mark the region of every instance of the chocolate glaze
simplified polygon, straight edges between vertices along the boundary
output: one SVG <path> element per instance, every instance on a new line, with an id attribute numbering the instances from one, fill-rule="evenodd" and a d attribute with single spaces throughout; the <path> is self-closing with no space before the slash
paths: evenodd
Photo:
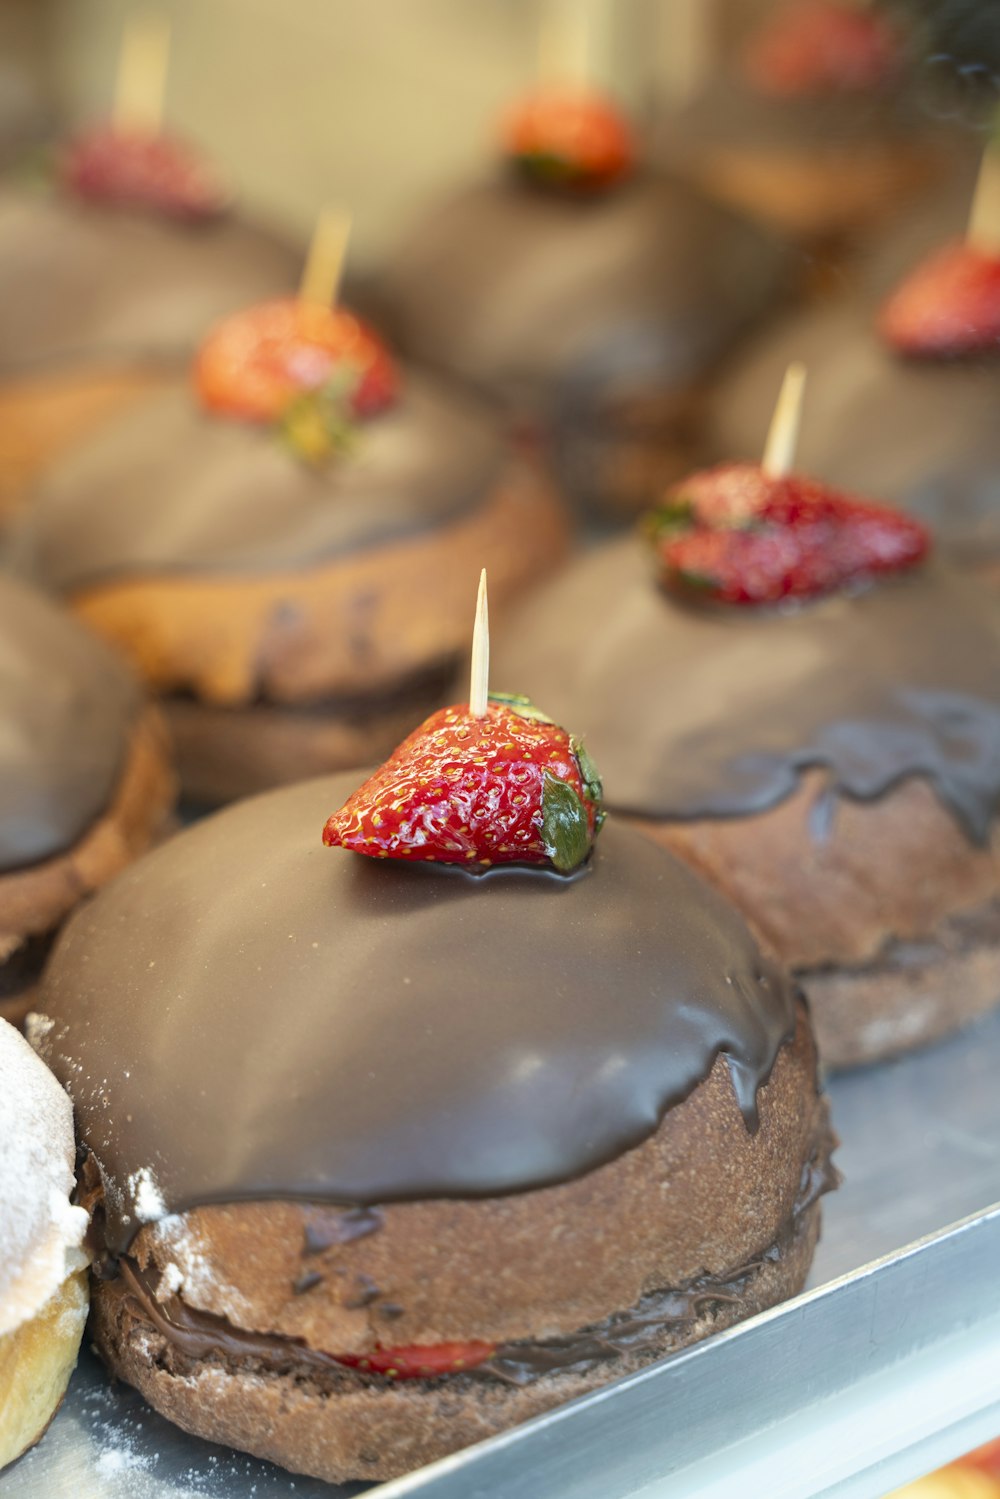
<path id="1" fill-rule="evenodd" d="M 644 172 L 613 190 L 586 200 L 535 188 L 506 173 L 476 184 L 433 206 L 406 236 L 371 294 L 376 312 L 405 353 L 474 384 L 518 411 L 554 410 L 567 420 L 567 407 L 612 400 L 637 388 L 687 386 L 701 378 L 719 355 L 779 297 L 789 269 L 784 249 L 764 232 L 681 184 Z"/>
<path id="2" fill-rule="evenodd" d="M 828 771 L 831 792 L 871 801 L 908 776 L 924 776 L 973 842 L 985 843 L 1000 800 L 1000 601 L 944 565 L 932 564 L 853 596 L 839 595 L 787 612 L 686 606 L 672 601 L 655 581 L 653 555 L 637 538 L 626 538 L 575 562 L 510 620 L 495 648 L 491 675 L 499 690 L 514 681 L 558 721 L 572 724 L 601 768 L 608 806 L 653 817 L 742 816 L 762 811 L 793 794 L 801 771 L 816 765 Z"/>
<path id="3" fill-rule="evenodd" d="M 505 452 L 494 421 L 476 403 L 412 374 L 396 407 L 360 427 L 354 449 L 325 467 L 314 469 L 294 457 L 271 430 L 206 415 L 184 385 L 143 403 L 124 421 L 107 426 L 53 469 L 43 481 L 13 543 L 13 565 L 53 588 L 68 592 L 122 575 L 215 571 L 269 574 L 399 540 L 447 524 L 484 501 L 500 476 Z"/>
<path id="4" fill-rule="evenodd" d="M 629 1352 L 658 1352 L 665 1332 L 685 1329 L 711 1304 L 739 1301 L 764 1263 L 781 1259 L 802 1226 L 803 1216 L 819 1197 L 836 1186 L 840 1176 L 829 1159 L 834 1140 L 824 1117 L 813 1155 L 803 1170 L 802 1182 L 789 1224 L 759 1259 L 717 1277 L 705 1274 L 678 1287 L 646 1293 L 635 1306 L 613 1313 L 601 1321 L 569 1335 L 536 1342 L 527 1340 L 501 1345 L 487 1361 L 446 1379 L 460 1378 L 525 1386 L 550 1374 L 585 1371 Z M 235 1364 L 251 1364 L 279 1374 L 323 1373 L 351 1383 L 381 1378 L 343 1365 L 332 1354 L 311 1347 L 302 1339 L 241 1329 L 219 1316 L 189 1307 L 179 1295 L 158 1298 L 155 1272 L 144 1271 L 127 1255 L 118 1262 L 126 1293 L 142 1318 L 148 1322 L 187 1360 L 223 1360 Z M 380 1309 L 391 1318 L 392 1302 Z"/>
<path id="5" fill-rule="evenodd" d="M 151 1170 L 168 1212 L 212 1202 L 273 1198 L 362 1206 L 392 1201 L 509 1194 L 578 1177 L 644 1140 L 725 1054 L 747 1127 L 756 1127 L 756 1095 L 794 1023 L 794 991 L 782 973 L 761 957 L 740 918 L 677 861 L 626 827 L 605 827 L 586 873 L 569 880 L 536 868 L 505 866 L 473 879 L 460 868 L 370 860 L 324 849 L 319 839 L 324 819 L 357 786 L 357 775 L 306 782 L 236 806 L 186 831 L 126 871 L 68 924 L 52 956 L 37 1007 L 56 1022 L 42 1042 L 43 1053 L 74 1099 L 81 1139 L 97 1158 L 107 1190 L 107 1243 L 114 1253 L 126 1248 L 136 1229 L 136 1173 Z"/>
<path id="6" fill-rule="evenodd" d="M 7 187 L 0 191 L 0 284 L 9 290 L 0 303 L 0 379 L 40 374 L 64 365 L 145 361 L 187 362 L 213 321 L 252 302 L 293 290 L 302 263 L 299 251 L 232 217 L 201 225 L 183 225 L 141 213 L 80 204 L 46 191 Z"/>
<path id="7" fill-rule="evenodd" d="M 69 848 L 105 810 L 115 786 L 141 699 L 136 683 L 105 647 L 48 600 L 15 579 L 0 579 L 0 871 L 10 871 L 53 857 Z"/>

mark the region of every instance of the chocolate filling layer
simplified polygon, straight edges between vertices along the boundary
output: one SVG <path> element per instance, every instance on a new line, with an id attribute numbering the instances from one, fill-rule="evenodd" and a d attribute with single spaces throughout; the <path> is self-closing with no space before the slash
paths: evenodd
<path id="1" fill-rule="evenodd" d="M 811 1160 L 804 1166 L 800 1190 L 786 1229 L 757 1259 L 722 1276 L 701 1275 L 680 1286 L 646 1293 L 634 1307 L 616 1313 L 571 1335 L 534 1342 L 525 1340 L 498 1346 L 488 1360 L 462 1372 L 459 1377 L 524 1385 L 547 1375 L 570 1372 L 581 1373 L 628 1352 L 657 1352 L 664 1333 L 672 1328 L 683 1330 L 710 1304 L 740 1300 L 764 1263 L 781 1259 L 800 1230 L 804 1213 L 825 1193 L 836 1185 L 840 1176 L 829 1160 L 834 1141 L 825 1120 Z M 280 1375 L 298 1375 L 312 1371 L 353 1380 L 382 1381 L 387 1377 L 347 1367 L 331 1354 L 309 1347 L 302 1339 L 246 1331 L 217 1316 L 188 1306 L 178 1294 L 159 1300 L 155 1293 L 156 1271 L 144 1271 L 127 1255 L 119 1263 L 123 1284 L 140 1317 L 153 1326 L 186 1361 L 211 1360 L 252 1367 Z M 454 1373 L 437 1378 L 454 1379 Z"/>
<path id="2" fill-rule="evenodd" d="M 241 803 L 181 834 L 130 868 L 71 921 L 56 945 L 37 1007 L 54 1021 L 40 1045 L 73 1098 L 82 1142 L 95 1154 L 105 1183 L 108 1249 L 121 1253 L 136 1232 L 151 1175 L 169 1213 L 204 1203 L 273 1198 L 355 1205 L 514 1193 L 580 1177 L 644 1140 L 724 1055 L 747 1127 L 756 1128 L 756 1096 L 794 1024 L 794 988 L 780 970 L 761 955 L 738 915 L 671 856 L 625 826 L 607 825 L 584 872 L 575 879 L 510 865 L 476 878 L 456 867 L 363 859 L 321 846 L 322 823 L 356 787 L 356 776 L 311 781 Z"/>
<path id="3" fill-rule="evenodd" d="M 831 792 L 874 801 L 908 776 L 924 777 L 973 843 L 985 844 L 1000 802 L 1000 600 L 962 575 L 933 563 L 855 595 L 837 595 L 791 611 L 687 606 L 675 602 L 656 584 L 654 556 L 639 540 L 627 537 L 575 562 L 510 620 L 494 651 L 492 678 L 500 689 L 514 683 L 560 722 L 572 724 L 601 768 L 608 806 L 637 815 L 681 819 L 744 816 L 765 810 L 794 793 L 801 772 L 816 765 L 828 771 Z"/>
<path id="4" fill-rule="evenodd" d="M 110 425 L 73 451 L 42 483 L 12 547 L 14 566 L 56 590 L 71 592 L 110 580 L 160 574 L 275 574 L 395 542 L 450 524 L 482 503 L 497 483 L 507 458 L 495 421 L 478 404 L 411 372 L 397 405 L 359 428 L 354 448 L 320 469 L 294 458 L 273 431 L 205 414 L 186 385 L 140 404 L 126 421 Z"/>
<path id="5" fill-rule="evenodd" d="M 0 579 L 0 872 L 16 870 L 65 852 L 90 826 L 108 805 L 124 759 L 129 733 L 142 701 L 138 687 L 127 671 L 98 640 L 40 594 L 11 578 Z"/>

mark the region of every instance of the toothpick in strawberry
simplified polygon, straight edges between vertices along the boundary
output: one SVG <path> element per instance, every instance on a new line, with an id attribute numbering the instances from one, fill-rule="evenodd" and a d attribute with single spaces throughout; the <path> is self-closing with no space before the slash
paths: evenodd
<path id="1" fill-rule="evenodd" d="M 601 779 L 581 743 L 520 696 L 487 693 L 488 628 L 485 571 L 480 582 L 469 703 L 441 709 L 421 724 L 325 824 L 323 842 L 371 857 L 458 864 L 477 869 L 502 862 L 548 866 L 566 875 L 585 863 L 603 819 Z"/>
<path id="2" fill-rule="evenodd" d="M 197 356 L 194 373 L 195 387 L 203 405 L 212 412 L 258 423 L 279 422 L 290 445 L 310 460 L 342 447 L 344 422 L 371 418 L 390 407 L 398 395 L 398 375 L 394 361 L 379 337 L 360 319 L 335 303 L 348 241 L 351 221 L 345 214 L 327 210 L 319 219 L 297 297 L 270 300 L 229 316 L 210 331 Z"/>
<path id="3" fill-rule="evenodd" d="M 879 334 L 896 352 L 912 357 L 948 359 L 1000 353 L 1000 146 L 992 143 L 984 152 L 965 239 L 945 245 L 919 264 L 882 306 L 877 323 Z"/>
<path id="4" fill-rule="evenodd" d="M 791 471 L 800 416 L 805 369 L 794 364 L 787 371 L 761 465 L 727 464 L 693 475 L 670 491 L 664 505 L 652 516 L 649 527 L 657 550 L 664 584 L 677 593 L 727 605 L 769 605 L 817 598 L 911 568 L 924 560 L 930 546 L 927 530 L 908 514 L 833 489 Z"/>
<path id="5" fill-rule="evenodd" d="M 233 196 L 229 187 L 204 157 L 189 144 L 163 131 L 162 114 L 170 44 L 170 22 L 159 12 L 145 12 L 129 18 L 123 36 L 112 121 L 80 131 L 64 148 L 60 162 L 61 181 L 72 193 L 89 202 L 144 209 L 180 220 L 199 221 L 216 217 L 229 207 Z"/>

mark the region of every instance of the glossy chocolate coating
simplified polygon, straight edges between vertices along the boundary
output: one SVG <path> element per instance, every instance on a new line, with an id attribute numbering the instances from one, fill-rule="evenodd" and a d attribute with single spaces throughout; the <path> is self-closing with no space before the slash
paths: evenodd
<path id="1" fill-rule="evenodd" d="M 794 1023 L 794 991 L 784 975 L 761 956 L 738 915 L 673 858 L 624 826 L 605 827 L 590 865 L 572 879 L 529 867 L 500 866 L 479 877 L 457 867 L 373 860 L 322 847 L 322 823 L 358 783 L 355 775 L 308 782 L 244 802 L 192 828 L 131 867 L 71 921 L 57 945 L 37 1008 L 54 1019 L 42 1053 L 73 1096 L 81 1141 L 93 1151 L 106 1183 L 110 1250 L 125 1248 L 136 1229 L 137 1172 L 151 1171 L 168 1211 L 243 1199 L 305 1199 L 349 1205 L 514 1193 L 580 1176 L 649 1137 L 667 1109 L 692 1091 L 724 1053 L 748 1128 L 756 1126 L 756 1095 Z"/>
<path id="2" fill-rule="evenodd" d="M 399 403 L 358 429 L 355 448 L 319 469 L 294 458 L 274 431 L 205 414 L 186 385 L 152 399 L 74 450 L 42 483 L 13 545 L 15 566 L 52 588 L 68 592 L 111 578 L 141 573 L 219 571 L 269 574 L 399 540 L 447 524 L 484 500 L 500 475 L 505 452 L 494 421 L 479 405 L 415 375 L 407 377 Z"/>
<path id="3" fill-rule="evenodd" d="M 544 412 L 570 420 L 579 405 L 592 406 L 648 387 L 682 389 L 702 378 L 716 359 L 777 299 L 789 271 L 784 249 L 765 232 L 679 183 L 647 171 L 593 198 L 537 188 L 500 171 L 496 178 L 462 189 L 424 214 L 383 270 L 374 305 L 404 352 L 476 385 L 517 411 Z"/>
<path id="4" fill-rule="evenodd" d="M 514 681 L 559 722 L 572 724 L 601 769 L 607 803 L 615 809 L 655 817 L 743 816 L 762 811 L 793 793 L 802 770 L 815 765 L 827 769 L 831 790 L 865 800 L 878 798 L 906 776 L 922 775 L 974 842 L 985 842 L 1000 800 L 1000 602 L 968 578 L 932 563 L 857 594 L 834 596 L 786 611 L 690 605 L 674 602 L 655 581 L 655 557 L 634 537 L 597 550 L 573 564 L 508 622 L 494 648 L 491 675 L 499 690 Z"/>
<path id="5" fill-rule="evenodd" d="M 129 732 L 139 709 L 141 693 L 124 666 L 97 640 L 42 595 L 6 576 L 0 582 L 0 839 L 0 871 L 9 871 L 50 858 L 68 849 L 104 811 L 110 799 L 124 758 Z"/>
<path id="6" fill-rule="evenodd" d="M 132 362 L 187 362 L 212 322 L 248 304 L 293 290 L 302 259 L 298 251 L 232 216 L 199 225 L 184 225 L 149 214 L 81 204 L 52 192 L 7 187 L 0 192 L 0 283 L 8 290 L 0 302 L 0 379 L 42 375 L 51 368 Z"/>

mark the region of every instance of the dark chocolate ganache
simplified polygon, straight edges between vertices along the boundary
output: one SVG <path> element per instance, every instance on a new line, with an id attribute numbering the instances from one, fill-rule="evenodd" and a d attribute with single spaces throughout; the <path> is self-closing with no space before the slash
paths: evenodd
<path id="1" fill-rule="evenodd" d="M 212 322 L 251 303 L 294 290 L 301 263 L 299 251 L 231 216 L 200 225 L 185 225 L 149 214 L 81 204 L 48 191 L 8 187 L 0 191 L 0 284 L 7 290 L 0 302 L 0 380 L 41 374 L 61 365 L 139 360 L 185 362 L 194 352 Z"/>
<path id="2" fill-rule="evenodd" d="M 699 380 L 723 351 L 779 298 L 790 272 L 785 250 L 765 232 L 668 178 L 645 172 L 607 192 L 582 199 L 528 185 L 511 173 L 467 187 L 434 206 L 405 237 L 370 294 L 374 310 L 404 352 L 499 397 L 515 410 L 564 409 L 577 396 L 593 401 L 649 387 L 681 388 Z"/>
<path id="3" fill-rule="evenodd" d="M 506 453 L 494 419 L 479 404 L 412 373 L 396 406 L 359 427 L 353 448 L 317 469 L 291 454 L 274 431 L 205 414 L 184 385 L 155 397 L 73 450 L 43 481 L 12 544 L 12 565 L 52 588 L 68 593 L 113 578 L 161 572 L 245 572 L 271 574 L 387 543 L 446 525 L 484 502 L 502 473 Z"/>
<path id="4" fill-rule="evenodd" d="M 835 595 L 789 611 L 689 606 L 675 602 L 657 585 L 653 553 L 636 538 L 625 538 L 577 560 L 511 618 L 494 646 L 492 676 L 499 690 L 514 681 L 559 722 L 571 723 L 600 767 L 609 807 L 662 819 L 749 815 L 771 807 L 795 791 L 801 771 L 818 765 L 828 772 L 831 791 L 870 801 L 909 776 L 924 777 L 973 842 L 985 842 L 1000 801 L 1000 602 L 970 579 L 935 562 L 854 595 Z"/>
<path id="5" fill-rule="evenodd" d="M 139 688 L 126 670 L 102 644 L 46 598 L 16 580 L 0 578 L 0 871 L 11 871 L 64 853 L 104 811 L 112 796 L 125 756 L 129 734 L 142 703 Z"/>
<path id="6" fill-rule="evenodd" d="M 710 442 L 718 455 L 752 456 L 759 450 L 783 373 L 791 359 L 803 359 L 808 369 L 808 393 L 797 460 L 799 467 L 834 485 L 896 503 L 929 522 L 944 549 L 972 565 L 1000 559 L 1000 363 L 983 361 L 939 362 L 901 359 L 882 343 L 874 329 L 875 308 L 867 299 L 851 298 L 789 318 L 768 333 L 726 376 L 713 399 Z"/>
<path id="7" fill-rule="evenodd" d="M 665 1111 L 690 1093 L 724 1054 L 748 1129 L 756 1128 L 756 1095 L 795 1022 L 791 981 L 760 954 L 738 915 L 676 860 L 627 827 L 606 826 L 584 871 L 571 879 L 529 867 L 501 866 L 477 877 L 460 868 L 365 859 L 322 847 L 322 823 L 358 784 L 356 775 L 314 780 L 241 803 L 189 829 L 131 867 L 73 918 L 58 940 L 37 1004 L 48 1024 L 39 1048 L 74 1100 L 80 1142 L 91 1151 L 104 1181 L 107 1246 L 113 1254 L 125 1249 L 143 1219 L 208 1203 L 273 1198 L 362 1206 L 403 1200 L 503 1195 L 577 1178 L 636 1145 L 655 1131 Z"/>

